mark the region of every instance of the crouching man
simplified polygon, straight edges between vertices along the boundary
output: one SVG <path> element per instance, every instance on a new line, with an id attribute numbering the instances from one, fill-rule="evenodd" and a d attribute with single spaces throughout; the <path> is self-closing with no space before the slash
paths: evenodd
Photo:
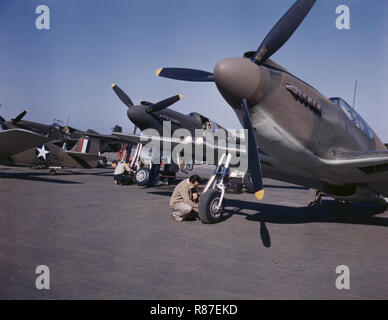
<path id="1" fill-rule="evenodd" d="M 132 172 L 133 174 L 133 170 L 130 169 L 128 164 L 123 161 L 119 161 L 121 162 L 117 163 L 115 168 L 114 175 L 114 180 L 116 184 L 121 185 L 127 185 L 132 183 L 132 179 L 130 175 Z"/>
<path id="2" fill-rule="evenodd" d="M 197 217 L 198 209 L 199 195 L 196 189 L 200 182 L 201 178 L 197 175 L 192 175 L 191 177 L 182 181 L 175 187 L 174 191 L 170 200 L 170 206 L 172 210 L 172 216 L 175 221 L 180 222 L 187 219 L 191 219 Z"/>

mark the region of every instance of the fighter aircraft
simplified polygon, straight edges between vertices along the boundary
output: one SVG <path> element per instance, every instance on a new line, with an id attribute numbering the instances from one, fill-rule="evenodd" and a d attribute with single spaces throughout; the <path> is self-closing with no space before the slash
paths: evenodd
<path id="1" fill-rule="evenodd" d="M 281 18 L 270 31 L 256 51 L 245 53 L 242 58 L 229 58 L 221 60 L 216 64 L 212 73 L 195 69 L 177 68 L 162 68 L 157 70 L 156 74 L 162 77 L 186 81 L 213 82 L 226 101 L 233 109 L 244 128 L 248 130 L 248 145 L 249 171 L 257 198 L 261 198 L 264 193 L 262 175 L 320 190 L 337 200 L 385 202 L 388 195 L 388 152 L 386 147 L 371 128 L 352 107 L 339 97 L 329 98 L 270 59 L 273 54 L 288 40 L 302 22 L 315 3 L 315 0 L 298 0 Z M 273 160 L 261 168 L 257 142 Z"/>
<path id="2" fill-rule="evenodd" d="M 97 134 L 99 133 L 91 129 L 84 131 L 76 129 L 67 125 L 63 126 L 56 122 L 50 125 L 24 120 L 25 115 L 28 113 L 28 109 L 26 109 L 10 121 L 7 121 L 0 116 L 0 126 L 3 130 L 10 129 L 25 129 L 47 137 L 51 140 L 56 142 L 55 144 L 62 147 L 65 146 L 66 149 L 72 149 L 78 141 L 81 136 L 85 136 L 88 134 Z M 99 140 L 100 144 L 98 150 L 100 153 L 109 152 L 118 152 L 121 148 L 121 144 L 120 144 L 105 140 Z M 122 128 L 117 125 L 113 128 L 113 132 L 122 132 Z"/>
<path id="3" fill-rule="evenodd" d="M 142 131 L 149 129 L 155 129 L 161 137 L 163 134 L 163 121 L 171 121 L 171 131 L 173 132 L 178 129 L 183 128 L 187 129 L 194 137 L 196 129 L 213 132 L 218 129 L 226 130 L 215 122 L 200 114 L 195 112 L 190 113 L 186 115 L 168 108 L 168 107 L 182 99 L 182 95 L 179 94 L 163 100 L 156 103 L 152 103 L 147 101 L 141 101 L 139 105 L 135 105 L 127 94 L 116 84 L 112 84 L 112 88 L 121 101 L 128 107 L 127 111 L 127 115 L 130 121 L 138 128 Z M 140 168 L 136 166 L 142 150 L 142 145 L 139 141 L 138 135 L 134 140 L 137 144 L 131 167 L 137 170 L 135 178 L 138 185 L 145 185 L 152 186 L 156 184 L 158 179 L 168 179 L 169 184 L 175 177 L 176 173 L 180 169 L 185 172 L 193 169 L 195 161 L 193 159 L 190 164 L 181 162 L 179 167 L 172 161 L 161 170 L 159 165 L 153 164 L 150 171 L 148 168 Z M 116 136 L 122 136 L 116 132 Z"/>
<path id="4" fill-rule="evenodd" d="M 245 53 L 242 58 L 229 58 L 221 60 L 216 64 L 212 73 L 195 69 L 179 68 L 162 68 L 155 71 L 158 76 L 184 81 L 213 82 L 226 101 L 232 108 L 243 126 L 248 132 L 247 140 L 248 170 L 252 189 L 259 200 L 264 196 L 263 175 L 269 177 L 321 190 L 325 194 L 338 200 L 382 203 L 387 204 L 388 190 L 388 150 L 376 134 L 360 115 L 342 99 L 337 97 L 329 98 L 270 59 L 273 54 L 288 40 L 305 18 L 317 0 L 298 0 L 280 19 L 269 32 L 256 51 Z M 225 154 L 205 188 L 199 207 L 199 216 L 204 223 L 214 223 L 222 220 L 223 200 L 228 173 L 225 169 L 229 166 L 230 155 Z M 261 155 L 260 150 L 265 150 L 265 156 Z M 128 136 L 128 140 L 134 139 Z"/>
<path id="5" fill-rule="evenodd" d="M 91 133 L 96 131 L 89 130 L 85 132 L 66 126 L 61 126 L 56 123 L 50 125 L 29 121 L 22 120 L 29 110 L 26 109 L 17 116 L 9 121 L 7 121 L 0 116 L 0 125 L 2 129 L 0 132 L 0 163 L 6 165 L 28 165 L 39 168 L 48 168 L 50 174 L 55 174 L 57 169 L 65 167 L 86 168 L 97 167 L 98 161 L 102 159 L 99 154 L 101 152 L 111 151 L 115 152 L 121 149 L 121 144 L 114 142 L 93 138 L 91 139 L 86 137 Z M 113 132 L 121 132 L 121 127 L 116 126 Z"/>

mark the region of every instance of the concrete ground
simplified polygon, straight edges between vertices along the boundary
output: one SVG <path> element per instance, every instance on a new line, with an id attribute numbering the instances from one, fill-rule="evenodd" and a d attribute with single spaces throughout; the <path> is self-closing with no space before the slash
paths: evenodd
<path id="1" fill-rule="evenodd" d="M 135 185 L 119 187 L 113 184 L 112 169 L 66 170 L 58 176 L 48 176 L 46 171 L 26 168 L 0 167 L 0 299 L 258 299 L 388 299 L 388 213 L 382 208 L 365 205 L 353 205 L 351 214 L 342 209 L 335 214 L 333 201 L 327 199 L 321 208 L 305 207 L 308 189 L 265 178 L 265 199 L 259 202 L 251 194 L 228 195 L 227 210 L 231 217 L 219 224 L 205 225 L 199 221 L 173 222 L 168 202 L 174 186 L 145 189 Z M 35 267 L 46 264 L 50 270 L 50 290 L 36 290 L 35 285 Z M 350 270 L 350 290 L 338 290 L 334 284 L 338 276 L 335 272 L 337 265 L 347 265 Z M 195 171 L 204 177 L 210 175 L 210 171 L 200 167 Z"/>

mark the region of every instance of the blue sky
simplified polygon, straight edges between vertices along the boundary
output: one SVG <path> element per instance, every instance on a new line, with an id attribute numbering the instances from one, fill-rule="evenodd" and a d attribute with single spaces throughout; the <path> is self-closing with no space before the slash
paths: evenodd
<path id="1" fill-rule="evenodd" d="M 126 108 L 115 95 L 111 88 L 111 83 L 116 83 L 127 92 L 135 103 L 145 100 L 156 102 L 178 93 L 183 93 L 183 99 L 171 108 L 185 113 L 196 111 L 213 119 L 228 128 L 240 127 L 235 114 L 222 98 L 213 84 L 180 82 L 156 77 L 154 73 L 157 68 L 164 66 L 190 67 L 210 71 L 219 60 L 227 57 L 240 56 L 246 51 L 255 50 L 271 28 L 285 11 L 293 4 L 295 0 L 147 0 L 39 0 L 0 0 L 0 115 L 9 119 L 28 107 L 30 111 L 26 119 L 48 123 L 55 119 L 66 120 L 70 114 L 70 125 L 82 129 L 92 128 L 105 134 L 117 123 L 127 131 L 133 127 L 126 117 Z M 293 73 L 315 87 L 327 96 L 340 96 L 352 104 L 354 81 L 358 80 L 357 110 L 384 141 L 388 142 L 387 120 L 388 116 L 388 66 L 387 62 L 388 48 L 388 0 L 318 0 L 308 16 L 293 36 L 272 58 Z M 337 30 L 335 26 L 335 8 L 341 4 L 349 5 L 351 14 L 351 30 Z M 51 15 L 51 30 L 37 30 L 35 26 L 35 8 L 41 4 L 49 5 Z"/>

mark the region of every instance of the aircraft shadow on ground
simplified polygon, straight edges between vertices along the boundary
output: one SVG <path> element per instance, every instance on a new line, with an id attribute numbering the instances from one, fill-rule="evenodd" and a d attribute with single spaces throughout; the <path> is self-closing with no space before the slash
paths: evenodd
<path id="1" fill-rule="evenodd" d="M 265 184 L 264 187 L 264 189 L 272 188 L 273 189 L 288 189 L 305 190 L 309 190 L 309 188 L 301 186 L 289 185 L 269 185 Z"/>
<path id="2" fill-rule="evenodd" d="M 234 214 L 244 216 L 249 221 L 259 222 L 259 234 L 262 244 L 268 248 L 271 246 L 271 238 L 266 223 L 287 224 L 295 224 L 319 222 L 334 223 L 356 224 L 388 227 L 388 218 L 382 217 L 375 217 L 375 215 L 383 213 L 386 207 L 373 204 L 352 204 L 350 211 L 347 211 L 345 207 L 336 208 L 333 201 L 323 201 L 322 207 L 293 207 L 278 205 L 227 199 L 225 202 L 225 213 L 228 219 Z M 252 210 L 258 212 L 251 214 L 244 212 L 244 210 Z"/>
<path id="3" fill-rule="evenodd" d="M 247 220 L 251 221 L 284 224 L 294 224 L 318 222 L 357 224 L 367 225 L 382 226 L 388 227 L 388 218 L 380 217 L 375 217 L 375 215 L 383 213 L 386 208 L 381 205 L 357 203 L 352 204 L 349 211 L 343 207 L 335 208 L 334 201 L 325 200 L 321 207 L 293 207 L 281 205 L 244 201 L 240 200 L 226 199 L 225 206 L 225 213 L 245 216 Z M 246 213 L 243 210 L 253 210 L 258 212 L 252 214 Z"/>
<path id="4" fill-rule="evenodd" d="M 378 205 L 371 203 L 352 203 L 349 211 L 344 207 L 336 208 L 334 200 L 323 200 L 321 207 L 308 206 L 300 207 L 295 207 L 257 202 L 253 202 L 242 200 L 231 199 L 225 198 L 225 219 L 229 218 L 233 215 L 238 215 L 243 216 L 249 221 L 274 223 L 281 224 L 295 224 L 319 222 L 339 223 L 368 225 L 388 227 L 388 218 L 374 216 L 385 212 L 386 207 L 382 205 Z M 174 190 L 158 190 L 154 188 L 150 188 L 148 193 L 163 196 L 171 196 Z M 248 210 L 256 211 L 256 213 L 248 213 L 243 211 Z"/>
<path id="5" fill-rule="evenodd" d="M 70 181 L 57 179 L 49 177 L 45 178 L 46 177 L 42 177 L 42 173 L 29 173 L 25 172 L 15 173 L 1 173 L 0 171 L 0 179 L 15 179 L 33 181 L 46 182 L 50 183 L 65 184 L 83 184 L 80 182 Z"/>
<path id="6" fill-rule="evenodd" d="M 85 169 L 85 172 L 78 171 L 64 170 L 59 171 L 58 170 L 57 175 L 67 176 L 65 175 L 85 175 L 102 176 L 110 176 L 113 178 L 114 173 L 113 172 L 113 171 L 92 172 L 87 172 L 88 169 Z M 101 170 L 103 170 L 102 168 Z"/>
<path id="7" fill-rule="evenodd" d="M 321 207 L 292 207 L 284 205 L 280 205 L 231 199 L 225 198 L 224 221 L 235 215 L 245 216 L 246 220 L 259 223 L 259 237 L 263 245 L 268 248 L 271 247 L 271 238 L 266 223 L 283 224 L 302 224 L 318 222 L 325 223 L 332 223 L 353 224 L 388 227 L 388 218 L 374 216 L 385 212 L 386 206 L 367 203 L 352 203 L 349 211 L 344 207 L 336 207 L 334 200 L 323 200 Z M 155 191 L 155 189 L 151 189 L 150 194 L 165 196 L 171 196 L 173 191 Z M 245 212 L 250 209 L 253 213 Z M 290 188 L 288 185 L 283 188 Z"/>

